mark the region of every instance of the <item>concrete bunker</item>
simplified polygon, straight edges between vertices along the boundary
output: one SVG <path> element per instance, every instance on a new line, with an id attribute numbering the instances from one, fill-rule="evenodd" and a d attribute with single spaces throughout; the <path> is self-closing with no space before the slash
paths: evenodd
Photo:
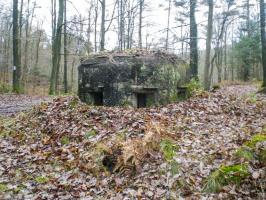
<path id="1" fill-rule="evenodd" d="M 123 52 L 105 53 L 94 55 L 82 62 L 79 68 L 79 89 L 78 94 L 81 100 L 84 102 L 98 106 L 118 106 L 129 105 L 140 108 L 169 103 L 175 101 L 177 97 L 177 87 L 180 82 L 180 78 L 184 73 L 181 68 L 186 64 L 175 55 L 159 51 L 144 51 L 140 51 Z"/>

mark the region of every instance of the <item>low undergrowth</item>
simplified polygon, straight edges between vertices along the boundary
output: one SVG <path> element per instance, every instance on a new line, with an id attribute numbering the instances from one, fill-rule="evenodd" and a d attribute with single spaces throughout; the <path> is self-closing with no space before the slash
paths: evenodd
<path id="1" fill-rule="evenodd" d="M 8 93 L 12 91 L 12 89 L 8 84 L 4 83 L 0 83 L 0 94 L 3 94 Z"/>
<path id="2" fill-rule="evenodd" d="M 219 192 L 222 188 L 223 187 L 229 184 L 235 184 L 239 185 L 243 179 L 244 179 L 250 174 L 248 171 L 248 166 L 245 164 L 241 164 L 239 165 L 221 166 L 220 168 L 215 171 L 209 176 L 205 185 L 203 189 L 204 192 Z"/>
<path id="3" fill-rule="evenodd" d="M 205 182 L 206 182 L 203 188 L 203 191 L 212 193 L 221 191 L 223 187 L 232 184 L 240 185 L 241 182 L 252 175 L 251 171 L 249 169 L 255 168 L 259 169 L 260 168 L 265 169 L 266 165 L 266 134 L 262 133 L 264 134 L 259 134 L 255 135 L 249 140 L 243 144 L 243 146 L 238 149 L 234 155 L 234 162 L 237 164 L 225 166 L 222 166 L 218 169 L 210 174 L 210 175 Z"/>

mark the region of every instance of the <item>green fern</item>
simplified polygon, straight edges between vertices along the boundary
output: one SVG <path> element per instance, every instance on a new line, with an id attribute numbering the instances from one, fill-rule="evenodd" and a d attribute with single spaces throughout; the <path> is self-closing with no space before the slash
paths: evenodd
<path id="1" fill-rule="evenodd" d="M 254 153 L 251 149 L 244 147 L 240 147 L 242 148 L 239 148 L 235 154 L 235 157 L 244 159 L 246 161 L 251 161 L 255 159 L 255 157 Z"/>
<path id="2" fill-rule="evenodd" d="M 242 165 L 236 165 L 226 166 L 222 166 L 211 174 L 208 178 L 205 185 L 204 184 L 203 191 L 205 192 L 209 192 L 211 193 L 220 191 L 222 187 L 227 185 L 230 184 L 240 184 L 240 182 L 250 174 L 248 171 L 248 166 L 244 164 Z"/>
<path id="3" fill-rule="evenodd" d="M 166 139 L 167 140 L 162 140 L 160 144 L 160 147 L 161 151 L 163 154 L 166 160 L 169 161 L 173 160 L 173 159 L 176 154 L 177 149 L 178 151 L 178 146 L 171 141 Z"/>

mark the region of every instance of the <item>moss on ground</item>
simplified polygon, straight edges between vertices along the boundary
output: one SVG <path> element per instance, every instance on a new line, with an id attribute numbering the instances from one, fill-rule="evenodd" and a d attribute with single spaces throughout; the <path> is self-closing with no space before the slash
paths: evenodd
<path id="1" fill-rule="evenodd" d="M 8 189 L 7 185 L 2 183 L 0 183 L 0 193 L 6 192 Z"/>
<path id="2" fill-rule="evenodd" d="M 251 140 L 246 142 L 245 144 L 244 142 L 244 145 L 249 147 L 251 148 L 255 148 L 257 143 L 266 141 L 266 134 L 256 134 L 258 135 L 254 135 L 251 139 Z"/>
<path id="3" fill-rule="evenodd" d="M 44 184 L 48 182 L 49 180 L 49 178 L 43 176 L 39 176 L 35 178 L 35 181 L 39 184 Z"/>

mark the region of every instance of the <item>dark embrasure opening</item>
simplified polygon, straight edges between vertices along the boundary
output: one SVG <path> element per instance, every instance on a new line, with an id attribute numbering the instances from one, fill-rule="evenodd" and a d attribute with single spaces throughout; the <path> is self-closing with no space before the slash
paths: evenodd
<path id="1" fill-rule="evenodd" d="M 92 92 L 90 93 L 93 98 L 93 101 L 95 102 L 93 102 L 95 106 L 103 106 L 103 92 Z"/>
<path id="2" fill-rule="evenodd" d="M 143 93 L 137 93 L 137 106 L 138 108 L 142 108 L 147 107 L 147 94 Z"/>

